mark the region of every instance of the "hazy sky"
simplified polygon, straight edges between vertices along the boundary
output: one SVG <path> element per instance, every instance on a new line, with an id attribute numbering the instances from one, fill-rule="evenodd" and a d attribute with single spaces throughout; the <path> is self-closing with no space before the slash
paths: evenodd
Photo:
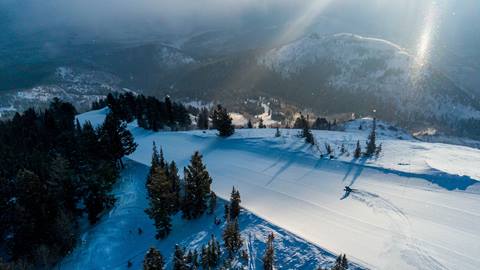
<path id="1" fill-rule="evenodd" d="M 480 1 L 475 0 L 331 0 L 0 0 L 0 20 L 8 20 L 8 25 L 18 31 L 32 30 L 37 31 L 53 28 L 72 27 L 77 31 L 109 34 L 143 27 L 157 29 L 164 32 L 185 32 L 199 30 L 261 24 L 266 26 L 287 23 L 304 23 L 313 24 L 320 16 L 328 16 L 332 20 L 337 20 L 339 24 L 351 27 L 352 31 L 368 31 L 381 34 L 402 36 L 415 35 L 422 29 L 432 5 L 436 6 L 436 27 L 451 31 L 450 35 L 465 34 L 471 35 L 478 33 L 480 18 Z"/>
<path id="2" fill-rule="evenodd" d="M 252 31 L 262 28 L 276 28 L 280 42 L 291 40 L 313 32 L 324 34 L 347 32 L 389 40 L 406 48 L 413 54 L 427 61 L 441 59 L 446 61 L 444 66 L 448 68 L 458 66 L 458 74 L 478 71 L 480 64 L 480 0 L 0 0 L 0 54 L 10 55 L 10 50 L 17 48 L 23 52 L 32 51 L 31 47 L 40 47 L 55 51 L 72 40 L 72 34 L 79 42 L 103 39 L 108 41 L 125 40 L 144 41 L 149 38 L 154 40 L 171 41 L 175 38 L 208 30 L 233 30 L 244 29 Z M 468 64 L 466 71 L 460 69 Z M 480 78 L 476 84 L 480 86 Z"/>

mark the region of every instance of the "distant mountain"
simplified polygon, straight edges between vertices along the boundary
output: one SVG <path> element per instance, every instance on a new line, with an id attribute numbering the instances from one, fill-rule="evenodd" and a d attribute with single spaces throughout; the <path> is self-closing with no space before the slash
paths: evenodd
<path id="1" fill-rule="evenodd" d="M 317 115 L 355 114 L 361 116 L 372 115 L 374 111 L 377 116 L 416 131 L 428 127 L 433 127 L 441 131 L 458 135 L 478 136 L 480 127 L 480 102 L 478 96 L 458 85 L 448 76 L 435 66 L 423 64 L 405 49 L 389 41 L 350 34 L 319 35 L 313 34 L 282 45 L 267 44 L 275 30 L 264 29 L 265 37 L 253 37 L 249 43 L 250 32 L 232 33 L 214 31 L 197 34 L 180 41 L 170 43 L 158 41 L 148 43 L 108 44 L 97 44 L 70 49 L 72 59 L 42 64 L 46 71 L 55 68 L 28 87 L 3 93 L 1 106 L 6 113 L 11 112 L 11 105 L 18 100 L 23 100 L 25 105 L 29 99 L 11 93 L 30 91 L 44 97 L 48 93 L 52 96 L 64 91 L 76 93 L 78 88 L 102 95 L 109 89 L 116 91 L 126 88 L 150 95 L 162 96 L 169 93 L 179 99 L 223 103 L 237 112 L 253 113 L 247 101 L 261 97 L 278 100 L 277 104 L 288 104 L 290 112 L 292 108 L 306 109 Z M 91 72 L 103 78 L 90 83 L 69 81 L 68 77 L 58 79 L 58 67 L 66 66 L 82 71 L 82 78 L 89 78 L 84 74 Z M 77 102 L 84 99 L 83 104 L 90 103 L 92 99 L 75 96 Z"/>
<path id="2" fill-rule="evenodd" d="M 310 91 L 313 100 L 332 95 L 340 96 L 349 95 L 356 97 L 347 104 L 353 109 L 358 106 L 363 109 L 357 112 L 367 113 L 375 108 L 380 115 L 385 115 L 389 118 L 398 118 L 404 121 L 452 121 L 460 119 L 480 118 L 480 106 L 479 99 L 457 86 L 443 74 L 432 67 L 421 63 L 414 57 L 397 45 L 384 40 L 363 37 L 350 34 L 338 34 L 320 37 L 314 34 L 270 51 L 258 58 L 258 63 L 280 75 L 283 81 L 290 82 L 298 81 L 308 85 L 302 91 Z M 341 107 L 342 100 L 337 97 L 332 105 Z"/>
<path id="3" fill-rule="evenodd" d="M 351 34 L 311 35 L 276 48 L 264 50 L 254 50 L 230 55 L 207 62 L 185 73 L 175 85 L 175 90 L 181 95 L 202 99 L 215 99 L 228 103 L 239 98 L 262 96 L 277 98 L 301 108 L 309 108 L 317 114 L 355 113 L 359 115 L 372 115 L 375 110 L 377 116 L 413 129 L 434 125 L 449 131 L 457 131 L 463 129 L 463 121 L 480 118 L 480 105 L 478 97 L 458 86 L 441 72 L 431 66 L 423 64 L 401 47 L 385 40 L 363 37 Z"/>
<path id="4" fill-rule="evenodd" d="M 90 109 L 91 103 L 105 97 L 109 92 L 124 92 L 129 90 L 119 88 L 120 78 L 106 72 L 67 67 L 59 67 L 45 82 L 34 87 L 9 91 L 0 92 L 0 117 L 8 117 L 12 115 L 16 112 L 21 112 L 30 107 L 34 107 L 40 109 L 48 105 L 53 98 L 57 97 L 65 101 L 71 102 L 80 111 L 84 111 Z"/>

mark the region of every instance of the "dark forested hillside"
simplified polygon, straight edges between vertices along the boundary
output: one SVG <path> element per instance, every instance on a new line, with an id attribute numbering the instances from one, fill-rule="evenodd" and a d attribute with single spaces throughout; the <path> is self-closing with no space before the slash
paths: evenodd
<path id="1" fill-rule="evenodd" d="M 116 199 L 109 193 L 117 178 L 123 156 L 132 153 L 136 147 L 132 136 L 123 123 L 113 114 L 108 115 L 104 124 L 95 129 L 88 121 L 82 126 L 75 118 L 76 111 L 72 105 L 55 99 L 47 110 L 40 112 L 30 109 L 21 114 L 17 113 L 11 120 L 0 122 L 0 192 L 0 258 L 12 265 L 24 267 L 30 265 L 40 268 L 49 268 L 60 258 L 73 248 L 78 237 L 79 221 L 85 217 L 92 223 L 96 222 L 104 210 L 112 206 Z"/>

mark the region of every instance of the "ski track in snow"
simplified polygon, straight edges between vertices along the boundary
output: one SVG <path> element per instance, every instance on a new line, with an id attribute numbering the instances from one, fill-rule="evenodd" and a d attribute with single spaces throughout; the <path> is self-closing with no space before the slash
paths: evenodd
<path id="1" fill-rule="evenodd" d="M 152 142 L 162 147 L 168 160 L 175 160 L 180 168 L 187 164 L 192 153 L 197 149 L 203 154 L 206 165 L 214 180 L 213 189 L 222 198 L 228 198 L 233 185 L 241 191 L 243 207 L 269 222 L 285 229 L 315 244 L 332 253 L 344 253 L 355 262 L 372 269 L 452 269 L 473 270 L 480 269 L 480 231 L 480 216 L 477 209 L 480 203 L 479 171 L 469 165 L 480 159 L 480 151 L 473 149 L 442 144 L 421 143 L 412 139 L 400 140 L 379 136 L 383 145 L 383 154 L 377 159 L 351 162 L 351 157 L 341 157 L 337 160 L 318 159 L 318 149 L 305 145 L 302 140 L 294 136 L 294 130 L 282 130 L 283 137 L 273 138 L 274 130 L 239 130 L 233 137 L 226 139 L 217 138 L 214 132 L 151 132 L 129 125 L 140 147 L 128 158 L 147 165 L 150 161 Z M 353 128 L 344 132 L 314 132 L 318 142 L 345 143 L 348 151 L 352 150 L 357 139 L 365 140 L 365 134 Z M 245 235 L 251 263 L 261 268 L 261 259 L 258 254 L 258 239 L 268 235 L 257 223 L 256 228 Z M 321 252 L 301 245 L 298 241 L 284 248 L 293 251 L 309 249 L 309 253 L 295 253 L 296 269 L 309 269 L 313 267 L 299 267 L 301 261 L 309 262 Z M 275 240 L 279 249 L 291 235 L 283 234 Z M 343 187 L 350 184 L 355 191 L 342 199 Z M 442 172 L 428 167 L 427 163 L 446 170 Z M 91 112 L 89 116 L 97 121 L 98 116 Z M 208 234 L 201 237 L 204 241 L 208 241 Z M 288 264 L 287 258 L 282 258 L 283 263 Z M 442 159 L 450 164 L 441 163 Z"/>

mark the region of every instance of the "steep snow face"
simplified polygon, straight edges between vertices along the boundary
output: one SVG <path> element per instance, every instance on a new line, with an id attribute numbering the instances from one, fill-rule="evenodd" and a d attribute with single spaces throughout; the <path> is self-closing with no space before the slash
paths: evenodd
<path id="1" fill-rule="evenodd" d="M 382 143 L 382 153 L 376 158 L 354 160 L 351 154 L 358 139 L 363 149 L 372 120 L 362 119 L 347 124 L 344 131 L 313 131 L 318 146 L 310 146 L 297 136 L 299 130 L 289 129 L 281 130 L 282 136 L 276 139 L 274 129 L 243 129 L 226 139 L 216 137 L 215 131 L 163 132 L 156 133 L 140 129 L 133 123 L 128 126 L 139 145 L 136 151 L 128 158 L 149 165 L 153 140 L 162 148 L 167 158 L 182 165 L 187 164 L 193 151 L 198 150 L 203 154 L 208 169 L 214 179 L 213 189 L 221 198 L 228 198 L 233 185 L 242 193 L 242 204 L 245 208 L 272 223 L 334 253 L 346 253 L 352 260 L 372 269 L 479 269 L 480 240 L 478 206 L 480 202 L 480 171 L 477 164 L 480 159 L 480 150 L 446 144 L 421 142 L 411 138 L 398 139 L 402 132 L 388 129 L 387 123 L 377 123 L 386 126 L 386 130 L 379 128 L 377 143 Z M 324 143 L 330 144 L 334 150 L 334 159 L 320 158 L 320 154 L 325 154 Z M 349 186 L 354 190 L 349 193 L 343 191 L 345 186 Z M 346 153 L 339 152 L 342 144 L 346 149 Z M 105 112 L 100 110 L 97 115 L 100 119 Z M 94 111 L 84 120 L 95 116 Z M 366 128 L 358 129 L 359 124 Z"/>
<path id="2" fill-rule="evenodd" d="M 371 94 L 389 104 L 394 104 L 397 111 L 407 114 L 414 114 L 420 112 L 426 115 L 430 114 L 436 117 L 480 118 L 479 104 L 461 89 L 455 85 L 446 77 L 429 66 L 422 64 L 405 50 L 395 44 L 381 39 L 367 38 L 351 34 L 338 34 L 330 36 L 324 36 L 312 35 L 275 49 L 268 52 L 257 60 L 259 64 L 282 75 L 283 79 L 289 79 L 301 77 L 303 71 L 316 65 L 321 64 L 328 67 L 330 75 L 327 79 L 328 88 L 333 91 L 338 90 Z"/>

